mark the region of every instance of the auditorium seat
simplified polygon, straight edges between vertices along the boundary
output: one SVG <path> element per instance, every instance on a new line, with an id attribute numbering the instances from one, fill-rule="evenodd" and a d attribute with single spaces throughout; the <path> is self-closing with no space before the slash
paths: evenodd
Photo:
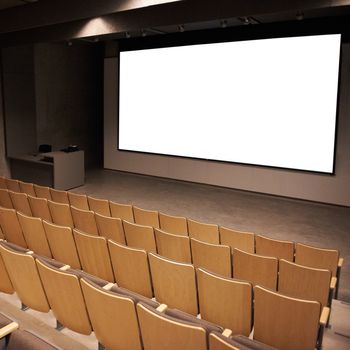
<path id="1" fill-rule="evenodd" d="M 261 235 L 256 235 L 255 240 L 255 244 L 256 254 L 267 256 L 275 257 L 279 259 L 284 259 L 293 262 L 294 260 L 294 242 L 290 241 L 284 241 L 272 239 Z"/>
<path id="2" fill-rule="evenodd" d="M 181 235 L 188 236 L 187 221 L 188 220 L 184 217 L 174 216 L 162 213 L 159 213 L 159 217 L 160 229 L 166 232 L 178 235 Z"/>
<path id="3" fill-rule="evenodd" d="M 149 253 L 149 258 L 151 274 L 155 297 L 158 302 L 166 304 L 171 308 L 175 308 L 196 316 L 198 313 L 198 307 L 196 281 L 195 270 L 193 265 L 178 262 L 170 260 L 153 253 Z"/>
<path id="4" fill-rule="evenodd" d="M 119 243 L 126 244 L 124 231 L 123 224 L 121 219 L 102 215 L 95 212 L 95 219 L 97 226 L 99 234 L 100 235 L 107 238 L 107 239 L 111 239 Z"/>
<path id="5" fill-rule="evenodd" d="M 73 235 L 72 229 L 69 227 L 59 226 L 49 222 L 43 221 L 43 225 L 53 258 L 64 263 L 69 265 L 75 269 L 80 269 L 81 266 L 76 246 Z"/>
<path id="6" fill-rule="evenodd" d="M 51 222 L 52 220 L 50 211 L 48 205 L 47 199 L 43 198 L 35 197 L 28 195 L 28 199 L 31 210 L 34 217 L 38 217 L 44 220 Z"/>
<path id="7" fill-rule="evenodd" d="M 23 235 L 22 229 L 19 223 L 17 215 L 15 209 L 8 209 L 0 207 L 0 224 L 2 232 L 7 241 L 8 241 L 23 247 L 27 247 L 27 244 Z"/>
<path id="8" fill-rule="evenodd" d="M 172 234 L 163 231 L 158 229 L 154 229 L 154 232 L 156 240 L 158 254 L 164 257 L 180 262 L 188 263 L 192 263 L 191 251 L 190 244 L 190 239 L 188 236 Z"/>
<path id="9" fill-rule="evenodd" d="M 48 200 L 52 200 L 50 189 L 50 188 L 46 186 L 42 186 L 34 184 L 34 188 L 36 196 L 36 197 L 40 198 L 44 198 Z"/>
<path id="10" fill-rule="evenodd" d="M 42 219 L 38 218 L 32 217 L 27 216 L 17 211 L 17 216 L 26 242 L 29 249 L 42 256 L 51 258 L 52 256 L 45 232 L 42 222 Z"/>
<path id="11" fill-rule="evenodd" d="M 134 218 L 133 209 L 132 205 L 116 203 L 117 202 L 109 201 L 111 216 L 117 218 L 128 221 L 129 222 L 134 223 Z"/>
<path id="12" fill-rule="evenodd" d="M 241 334 L 249 336 L 252 328 L 252 308 L 253 304 L 252 285 L 248 282 L 235 280 L 231 278 L 226 278 L 206 270 L 200 268 L 196 270 L 197 274 L 198 290 L 199 306 L 201 318 L 217 324 L 223 327 L 232 330 L 233 334 Z"/>
<path id="13" fill-rule="evenodd" d="M 7 189 L 6 181 L 5 177 L 1 176 L 0 177 L 0 189 Z"/>
<path id="14" fill-rule="evenodd" d="M 28 216 L 32 216 L 32 214 L 28 200 L 27 195 L 28 194 L 17 192 L 9 191 L 9 195 L 10 195 L 13 206 L 14 209 Z"/>
<path id="15" fill-rule="evenodd" d="M 219 230 L 220 232 L 220 240 L 221 244 L 230 246 L 232 250 L 236 248 L 249 253 L 255 253 L 255 237 L 254 233 L 248 232 L 243 232 L 234 230 L 220 226 Z"/>
<path id="16" fill-rule="evenodd" d="M 158 211 L 152 210 L 148 210 L 140 208 L 133 206 L 133 211 L 135 223 L 141 225 L 154 227 L 152 228 L 160 228 L 159 221 L 159 215 Z"/>
<path id="17" fill-rule="evenodd" d="M 86 195 L 84 194 L 79 194 L 72 192 L 68 192 L 68 197 L 70 205 L 76 208 L 83 210 L 90 210 L 88 200 Z"/>
<path id="18" fill-rule="evenodd" d="M 14 293 L 14 289 L 11 281 L 7 271 L 3 260 L 1 254 L 0 255 L 0 292 L 2 292 L 8 294 L 12 294 Z M 1 346 L 0 348 L 1 350 Z"/>
<path id="19" fill-rule="evenodd" d="M 6 189 L 0 189 L 0 207 L 8 208 L 9 209 L 13 209 L 13 204 L 8 190 Z"/>
<path id="20" fill-rule="evenodd" d="M 268 290 L 259 286 L 254 286 L 254 339 L 282 350 L 289 350 L 302 349 L 309 350 L 320 349 L 323 335 L 323 330 L 328 318 L 329 308 L 321 309 L 321 304 L 316 301 L 308 301 L 290 297 Z"/>
<path id="21" fill-rule="evenodd" d="M 108 240 L 108 245 L 115 278 L 116 283 L 121 287 L 126 288 L 137 293 L 149 298 L 153 297 L 152 285 L 149 265 L 147 252 L 141 249 L 133 248 Z"/>
<path id="22" fill-rule="evenodd" d="M 278 268 L 278 259 L 273 257 L 267 257 L 254 254 L 247 253 L 237 249 L 233 249 L 233 277 L 242 280 L 248 281 L 254 285 L 260 285 L 269 289 L 276 290 L 277 286 Z"/>
<path id="23" fill-rule="evenodd" d="M 156 247 L 156 243 L 154 235 L 154 231 L 152 227 L 138 224 L 131 223 L 126 221 L 123 221 L 124 232 L 127 245 L 134 248 L 138 248 L 146 250 L 148 252 L 157 252 Z"/>
<path id="24" fill-rule="evenodd" d="M 50 193 L 52 201 L 59 203 L 66 204 L 70 204 L 67 191 L 58 190 L 50 187 Z"/>
<path id="25" fill-rule="evenodd" d="M 87 234 L 79 231 L 73 228 L 73 233 L 76 244 L 79 257 L 83 271 L 93 275 L 110 282 L 114 281 L 114 277 L 110 258 L 106 238 L 99 236 Z"/>
<path id="26" fill-rule="evenodd" d="M 21 192 L 20 190 L 19 181 L 15 179 L 5 178 L 7 189 L 14 192 Z"/>
<path id="27" fill-rule="evenodd" d="M 229 246 L 208 243 L 197 240 L 198 239 L 191 238 L 191 248 L 193 264 L 195 268 L 201 267 L 213 272 L 221 275 L 227 277 L 232 277 L 231 250 Z"/>
<path id="28" fill-rule="evenodd" d="M 65 226 L 73 228 L 74 226 L 73 220 L 70 207 L 69 204 L 55 202 L 50 200 L 48 200 L 48 204 L 53 223 L 58 225 Z"/>
<path id="29" fill-rule="evenodd" d="M 198 222 L 193 220 L 187 219 L 188 225 L 188 230 L 190 238 L 194 238 L 201 241 L 214 244 L 218 244 L 220 243 L 219 236 L 219 229 L 217 225 Z"/>
<path id="30" fill-rule="evenodd" d="M 87 196 L 90 209 L 91 210 L 101 215 L 110 217 L 111 215 L 110 210 L 109 201 L 105 199 L 99 199 L 89 196 Z"/>
<path id="31" fill-rule="evenodd" d="M 86 233 L 94 235 L 98 235 L 99 234 L 98 229 L 96 223 L 95 216 L 93 211 L 87 210 L 79 209 L 73 206 L 71 206 L 71 212 L 74 225 L 75 228 Z"/>
<path id="32" fill-rule="evenodd" d="M 20 190 L 22 193 L 26 193 L 28 195 L 32 196 L 36 196 L 33 183 L 29 183 L 21 181 L 19 181 Z"/>

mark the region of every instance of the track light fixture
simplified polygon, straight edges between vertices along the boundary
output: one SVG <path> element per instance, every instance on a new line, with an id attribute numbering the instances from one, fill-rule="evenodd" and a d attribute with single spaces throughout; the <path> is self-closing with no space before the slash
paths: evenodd
<path id="1" fill-rule="evenodd" d="M 141 36 L 144 37 L 148 34 L 147 33 L 145 29 L 142 29 L 141 32 Z"/>
<path id="2" fill-rule="evenodd" d="M 129 32 L 127 30 L 125 33 L 125 37 L 128 38 L 132 37 L 131 36 Z"/>
<path id="3" fill-rule="evenodd" d="M 179 32 L 184 32 L 185 30 L 184 26 L 185 25 L 182 24 L 178 25 L 178 28 Z"/>
<path id="4" fill-rule="evenodd" d="M 226 28 L 228 23 L 227 24 L 227 20 L 221 20 L 220 22 L 221 28 Z"/>
<path id="5" fill-rule="evenodd" d="M 302 11 L 298 10 L 296 13 L 296 20 L 303 20 L 304 18 L 304 13 Z"/>

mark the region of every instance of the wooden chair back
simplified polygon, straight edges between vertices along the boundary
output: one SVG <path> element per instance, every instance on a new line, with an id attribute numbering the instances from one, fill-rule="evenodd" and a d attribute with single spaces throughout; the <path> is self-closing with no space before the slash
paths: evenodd
<path id="1" fill-rule="evenodd" d="M 156 240 L 158 254 L 164 257 L 180 262 L 188 263 L 192 263 L 191 251 L 190 244 L 190 239 L 188 236 L 171 234 L 158 229 L 154 229 L 155 236 Z"/>
<path id="2" fill-rule="evenodd" d="M 5 178 L 7 189 L 14 192 L 21 192 L 19 184 L 19 181 L 15 179 Z"/>
<path id="3" fill-rule="evenodd" d="M 66 204 L 70 204 L 67 191 L 58 190 L 56 189 L 50 188 L 50 193 L 52 201 L 57 203 Z"/>
<path id="4" fill-rule="evenodd" d="M 52 221 L 51 214 L 48 205 L 47 199 L 35 197 L 28 195 L 28 200 L 32 213 L 33 217 L 37 217 L 50 222 Z"/>
<path id="5" fill-rule="evenodd" d="M 293 262 L 294 260 L 294 242 L 290 241 L 284 241 L 272 239 L 261 235 L 256 235 L 255 241 L 256 253 L 257 254 L 265 256 L 270 256 L 275 257 L 279 259 L 284 259 Z"/>
<path id="6" fill-rule="evenodd" d="M 73 220 L 74 226 L 77 229 L 83 232 L 93 235 L 97 235 L 99 234 L 95 218 L 94 212 L 92 211 L 79 209 L 74 207 L 75 206 L 71 206 L 71 212 Z"/>
<path id="7" fill-rule="evenodd" d="M 273 257 L 267 257 L 254 254 L 247 253 L 237 249 L 233 249 L 233 277 L 239 279 L 248 281 L 254 285 L 260 285 L 269 289 L 276 290 L 277 286 L 278 266 L 278 259 Z"/>
<path id="8" fill-rule="evenodd" d="M 0 207 L 8 208 L 9 209 L 13 209 L 13 204 L 8 190 L 6 189 L 0 189 Z"/>
<path id="9" fill-rule="evenodd" d="M 156 243 L 154 235 L 154 231 L 153 227 L 136 224 L 127 222 L 128 221 L 123 221 L 124 232 L 126 241 L 128 246 L 135 248 L 143 249 L 149 252 L 156 252 Z"/>
<path id="10" fill-rule="evenodd" d="M 160 228 L 159 219 L 159 215 L 158 211 L 152 210 L 148 210 L 140 208 L 133 206 L 133 212 L 136 225 L 137 224 L 146 226 L 150 226 L 154 228 Z"/>
<path id="11" fill-rule="evenodd" d="M 217 225 L 198 222 L 193 220 L 188 219 L 188 230 L 190 238 L 194 238 L 201 241 L 213 244 L 218 244 L 220 243 L 219 236 L 219 229 Z"/>
<path id="12" fill-rule="evenodd" d="M 48 200 L 52 200 L 50 189 L 50 188 L 46 186 L 42 186 L 34 184 L 34 189 L 36 197 L 40 198 L 44 198 Z"/>
<path id="13" fill-rule="evenodd" d="M 28 201 L 27 194 L 18 192 L 9 191 L 9 194 L 11 198 L 11 200 L 13 204 L 14 209 L 28 216 L 32 216 L 32 214 L 30 206 Z"/>
<path id="14" fill-rule="evenodd" d="M 214 333 L 210 333 L 209 336 L 209 350 L 240 350 L 240 348 L 235 346 L 235 345 L 230 344 L 230 338 L 226 337 L 224 338 L 218 334 Z"/>
<path id="15" fill-rule="evenodd" d="M 112 264 L 116 283 L 121 287 L 125 288 L 149 298 L 153 298 L 153 293 L 148 258 L 147 254 L 145 250 L 128 247 L 109 240 L 108 245 Z"/>
<path id="16" fill-rule="evenodd" d="M 124 231 L 123 224 L 121 219 L 102 215 L 95 212 L 95 219 L 98 229 L 99 235 L 100 235 L 107 238 L 122 244 L 126 244 Z"/>
<path id="17" fill-rule="evenodd" d="M 88 201 L 90 209 L 91 210 L 101 215 L 109 217 L 111 216 L 109 204 L 109 201 L 105 199 L 99 199 L 92 197 L 88 196 Z"/>
<path id="18" fill-rule="evenodd" d="M 0 292 L 2 292 L 8 294 L 12 294 L 14 293 L 14 289 L 11 281 L 7 271 L 3 260 L 1 254 L 0 255 Z"/>
<path id="19" fill-rule="evenodd" d="M 27 244 L 23 235 L 23 232 L 18 220 L 17 214 L 15 209 L 0 208 L 0 224 L 2 232 L 5 237 L 7 241 L 18 245 L 22 247 L 27 247 Z"/>
<path id="20" fill-rule="evenodd" d="M 154 292 L 157 301 L 165 304 L 172 308 L 176 308 L 193 315 L 198 315 L 198 307 L 196 281 L 195 270 L 192 264 L 179 263 L 162 257 L 153 253 L 149 253 L 149 259 Z"/>
<path id="21" fill-rule="evenodd" d="M 76 208 L 83 210 L 90 210 L 88 200 L 86 195 L 84 194 L 80 194 L 72 192 L 68 192 L 68 196 L 70 205 Z"/>
<path id="22" fill-rule="evenodd" d="M 174 216 L 162 213 L 159 213 L 159 221 L 161 230 L 166 231 L 164 232 L 175 234 L 177 235 L 188 236 L 187 219 L 184 217 Z"/>
<path id="23" fill-rule="evenodd" d="M 232 250 L 236 248 L 249 253 L 254 254 L 255 252 L 255 237 L 254 233 L 249 232 L 245 232 L 234 230 L 220 226 L 219 230 L 220 232 L 220 240 L 221 244 L 230 246 Z"/>
<path id="24" fill-rule="evenodd" d="M 69 204 L 60 203 L 49 200 L 48 201 L 48 205 L 52 219 L 52 221 L 54 224 L 73 228 L 74 226 L 73 220 L 70 207 Z"/>
<path id="25" fill-rule="evenodd" d="M 229 246 L 213 244 L 208 243 L 204 242 L 191 238 L 191 249 L 194 268 L 200 267 L 226 277 L 232 277 L 231 250 Z"/>
<path id="26" fill-rule="evenodd" d="M 75 269 L 81 269 L 81 266 L 76 246 L 74 239 L 72 230 L 70 227 L 66 227 L 53 224 L 44 220 L 43 225 L 50 248 L 53 258 L 58 261 L 62 262 L 70 266 Z"/>
<path id="27" fill-rule="evenodd" d="M 34 196 L 36 196 L 33 183 L 29 183 L 21 181 L 19 181 L 20 190 L 22 193 L 26 193 L 28 195 L 36 197 Z"/>
<path id="28" fill-rule="evenodd" d="M 252 286 L 249 282 L 235 280 L 231 278 L 225 278 L 205 270 L 198 268 L 197 273 L 199 306 L 201 318 L 219 325 L 223 327 L 232 330 L 233 334 L 241 334 L 249 336 L 252 328 L 252 307 L 253 303 Z"/>
<path id="29" fill-rule="evenodd" d="M 109 203 L 111 215 L 112 217 L 119 218 L 126 221 L 133 223 L 135 222 L 134 219 L 133 209 L 132 205 L 116 203 L 117 202 L 110 201 Z"/>
<path id="30" fill-rule="evenodd" d="M 0 176 L 0 189 L 7 189 L 6 180 L 6 178 L 2 176 Z"/>

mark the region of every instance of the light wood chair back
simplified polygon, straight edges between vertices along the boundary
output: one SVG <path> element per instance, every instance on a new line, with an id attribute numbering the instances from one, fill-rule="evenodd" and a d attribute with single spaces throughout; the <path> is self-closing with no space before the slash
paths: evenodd
<path id="1" fill-rule="evenodd" d="M 91 210 L 101 215 L 109 217 L 111 216 L 110 210 L 109 201 L 105 199 L 98 199 L 93 197 L 87 196 L 90 209 Z"/>
<path id="2" fill-rule="evenodd" d="M 58 190 L 56 189 L 50 188 L 50 193 L 52 201 L 57 203 L 66 204 L 70 204 L 67 191 Z"/>
<path id="3" fill-rule="evenodd" d="M 159 212 L 159 221 L 161 230 L 164 231 L 168 233 L 176 234 L 177 235 L 188 236 L 187 220 L 185 217 L 175 216 L 170 215 Z"/>
<path id="4" fill-rule="evenodd" d="M 252 307 L 253 303 L 252 286 L 249 282 L 235 280 L 231 278 L 225 278 L 200 268 L 195 271 L 197 271 L 199 306 L 201 318 L 219 325 L 225 328 L 232 330 L 233 334 L 241 334 L 249 336 L 252 326 Z"/>
<path id="5" fill-rule="evenodd" d="M 221 244 L 230 246 L 232 250 L 236 248 L 241 250 L 252 254 L 255 253 L 255 237 L 254 233 L 238 231 L 223 227 L 220 226 L 219 230 L 220 232 L 220 240 Z"/>
<path id="6" fill-rule="evenodd" d="M 95 212 L 95 219 L 98 229 L 99 235 L 100 235 L 107 238 L 122 244 L 126 244 L 124 231 L 123 224 L 121 219 L 102 215 Z"/>
<path id="7" fill-rule="evenodd" d="M 134 220 L 133 208 L 132 205 L 116 203 L 117 202 L 110 201 L 109 203 L 111 215 L 113 217 L 122 219 L 132 223 L 136 222 Z"/>
<path id="8" fill-rule="evenodd" d="M 152 210 L 148 210 L 140 208 L 133 206 L 133 212 L 136 225 L 137 224 L 146 226 L 150 226 L 154 228 L 160 228 L 159 219 L 159 215 L 158 211 Z"/>
<path id="9" fill-rule="evenodd" d="M 33 217 L 37 217 L 50 222 L 52 221 L 51 214 L 48 205 L 47 199 L 35 197 L 28 195 L 28 200 L 32 213 Z"/>
<path id="10" fill-rule="evenodd" d="M 248 281 L 254 285 L 260 285 L 269 289 L 276 290 L 277 286 L 278 266 L 278 259 L 273 257 L 267 257 L 254 254 L 247 253 L 237 249 L 233 249 L 233 277 L 239 279 Z"/>
<path id="11" fill-rule="evenodd" d="M 278 291 L 289 296 L 302 299 L 315 300 L 321 303 L 321 306 L 327 306 L 330 288 L 331 277 L 331 273 L 329 270 L 310 268 L 283 260 L 279 260 L 279 270 Z"/>
<path id="12" fill-rule="evenodd" d="M 33 183 L 29 183 L 21 181 L 19 181 L 20 190 L 22 193 L 26 193 L 28 195 L 36 197 L 34 196 L 36 196 Z"/>
<path id="13" fill-rule="evenodd" d="M 7 189 L 6 180 L 6 178 L 2 176 L 0 176 L 0 189 Z"/>
<path id="14" fill-rule="evenodd" d="M 239 350 L 241 349 L 229 343 L 230 342 L 230 338 L 227 338 L 227 340 L 219 335 L 214 333 L 210 333 L 209 336 L 209 350 Z"/>
<path id="15" fill-rule="evenodd" d="M 292 350 L 299 349 L 314 350 L 316 345 L 319 326 L 319 319 L 321 312 L 321 307 L 319 302 L 313 301 L 309 301 L 288 297 L 275 292 L 270 291 L 259 286 L 254 286 L 254 339 L 279 349 Z"/>
<path id="16" fill-rule="evenodd" d="M 141 340 L 135 304 L 131 298 L 107 291 L 93 285 L 85 279 L 80 279 L 81 285 L 92 326 L 97 339 L 106 349 L 119 349 L 142 350 Z"/>
<path id="17" fill-rule="evenodd" d="M 198 222 L 193 220 L 188 219 L 188 230 L 190 238 L 194 238 L 201 241 L 213 244 L 218 244 L 220 243 L 219 236 L 219 229 L 217 225 Z"/>
<path id="18" fill-rule="evenodd" d="M 116 283 L 121 287 L 125 288 L 149 298 L 153 298 L 153 293 L 148 258 L 147 254 L 145 250 L 128 247 L 109 240 L 108 245 L 112 264 Z"/>
<path id="19" fill-rule="evenodd" d="M 13 209 L 13 204 L 8 190 L 6 189 L 0 189 L 0 207 L 8 208 L 9 209 Z"/>
<path id="20" fill-rule="evenodd" d="M 18 192 L 9 191 L 9 194 L 11 198 L 11 200 L 13 204 L 14 209 L 28 216 L 32 216 L 32 214 L 30 206 L 28 201 L 27 194 Z"/>
<path id="21" fill-rule="evenodd" d="M 23 235 L 23 232 L 18 220 L 17 213 L 16 215 L 16 210 L 12 209 L 2 208 L 0 206 L 0 224 L 2 231 L 3 235 L 5 236 L 6 240 L 10 242 L 18 245 L 22 247 L 27 247 L 27 244 Z"/>
<path id="22" fill-rule="evenodd" d="M 14 293 L 14 289 L 11 281 L 7 271 L 3 260 L 1 254 L 0 255 L 0 292 L 2 292 L 8 294 L 12 294 Z"/>
<path id="23" fill-rule="evenodd" d="M 71 206 L 71 212 L 73 220 L 74 226 L 77 229 L 83 232 L 94 235 L 98 235 L 99 234 L 95 218 L 94 212 L 92 211 L 79 209 L 74 207 L 75 206 Z"/>
<path id="24" fill-rule="evenodd" d="M 144 350 L 180 350 L 207 350 L 207 338 L 206 331 L 202 327 L 177 320 L 171 319 L 157 312 L 151 310 L 151 308 L 147 307 L 143 304 L 139 303 L 137 306 L 137 311 L 144 348 Z"/>
<path id="25" fill-rule="evenodd" d="M 21 192 L 19 184 L 19 181 L 15 179 L 5 178 L 7 189 L 14 192 Z"/>
<path id="26" fill-rule="evenodd" d="M 50 266 L 37 259 L 36 262 L 41 279 L 49 302 L 55 318 L 64 326 L 74 331 L 82 334 L 89 335 L 92 331 L 90 321 L 87 312 L 84 299 L 81 288 L 79 278 L 74 274 Z"/>
<path id="27" fill-rule="evenodd" d="M 70 207 L 69 204 L 60 203 L 49 200 L 48 201 L 48 205 L 52 219 L 52 223 L 59 225 L 73 228 L 74 226 L 73 220 Z"/>
<path id="28" fill-rule="evenodd" d="M 53 224 L 44 220 L 43 225 L 53 258 L 58 261 L 62 262 L 70 266 L 75 269 L 81 269 L 81 266 L 76 246 L 74 239 L 72 230 L 70 227 L 66 227 Z"/>
<path id="29" fill-rule="evenodd" d="M 127 222 L 128 221 L 123 221 L 124 232 L 126 241 L 128 246 L 135 248 L 143 249 L 149 252 L 157 252 L 156 248 L 156 244 L 153 227 L 136 224 Z"/>
<path id="30" fill-rule="evenodd" d="M 17 211 L 18 220 L 22 229 L 23 234 L 25 238 L 28 248 L 37 254 L 43 256 L 47 257 L 52 258 L 52 256 L 45 232 L 42 222 L 42 219 L 38 218 L 32 217 L 27 216 Z"/>
<path id="31" fill-rule="evenodd" d="M 231 250 L 229 246 L 220 245 L 207 243 L 191 238 L 191 250 L 192 254 L 193 264 L 195 268 L 201 267 L 208 270 L 223 276 L 228 277 L 232 277 Z"/>
<path id="32" fill-rule="evenodd" d="M 188 263 L 192 263 L 191 251 L 190 244 L 190 239 L 188 236 L 171 234 L 158 229 L 154 229 L 155 236 L 156 240 L 158 254 L 164 257 L 180 262 Z"/>
<path id="33" fill-rule="evenodd" d="M 261 235 L 256 235 L 255 240 L 256 254 L 275 257 L 279 259 L 284 259 L 293 262 L 294 260 L 294 242 L 290 241 L 285 241 L 272 239 Z"/>
<path id="34" fill-rule="evenodd" d="M 42 186 L 34 184 L 34 192 L 35 190 L 36 197 L 40 198 L 44 198 L 48 200 L 52 200 L 50 189 L 50 188 L 46 186 Z"/>
<path id="35" fill-rule="evenodd" d="M 84 194 L 80 194 L 68 191 L 68 196 L 70 205 L 76 208 L 83 210 L 90 210 L 88 200 L 86 195 Z"/>
<path id="36" fill-rule="evenodd" d="M 314 247 L 299 243 L 296 244 L 295 259 L 295 263 L 306 266 L 315 268 L 331 270 L 332 276 L 337 276 L 337 269 L 339 257 L 339 251 L 332 249 L 326 249 Z"/>
<path id="37" fill-rule="evenodd" d="M 151 274 L 155 297 L 158 302 L 166 304 L 171 308 L 176 308 L 193 315 L 198 315 L 198 307 L 196 281 L 195 270 L 192 264 L 179 263 L 162 257 L 153 253 L 149 253 L 149 258 Z"/>
<path id="38" fill-rule="evenodd" d="M 73 233 L 76 244 L 79 257 L 83 271 L 99 277 L 110 282 L 114 282 L 114 277 L 111 262 L 107 245 L 107 241 L 104 237 L 93 235 L 86 234 L 75 229 L 74 228 Z"/>
<path id="39" fill-rule="evenodd" d="M 23 304 L 35 310 L 43 312 L 48 312 L 50 309 L 42 283 L 34 259 L 30 254 L 20 253 L 14 251 L 0 244 L 0 253 L 2 257 L 13 286 L 19 298 Z"/>

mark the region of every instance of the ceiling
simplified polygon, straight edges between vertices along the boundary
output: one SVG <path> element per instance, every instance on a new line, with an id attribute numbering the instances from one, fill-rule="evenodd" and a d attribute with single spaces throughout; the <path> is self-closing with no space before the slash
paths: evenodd
<path id="1" fill-rule="evenodd" d="M 4 10 L 5 9 L 14 7 L 28 4 L 29 3 L 37 2 L 39 0 L 1 0 L 0 3 L 0 10 Z"/>

